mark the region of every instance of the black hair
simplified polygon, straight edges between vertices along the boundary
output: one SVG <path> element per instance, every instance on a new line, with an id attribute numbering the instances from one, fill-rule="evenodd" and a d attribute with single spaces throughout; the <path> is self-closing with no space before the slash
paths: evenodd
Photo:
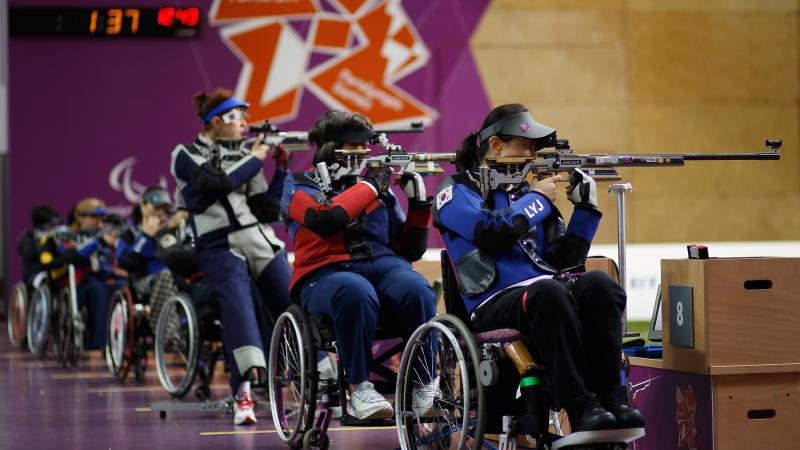
<path id="1" fill-rule="evenodd" d="M 44 204 L 36 206 L 32 209 L 31 214 L 32 224 L 34 228 L 39 229 L 43 229 L 43 228 L 53 224 L 58 218 L 58 212 L 54 208 L 49 205 Z"/>
<path id="2" fill-rule="evenodd" d="M 457 149 L 455 162 L 457 171 L 461 171 L 471 169 L 477 167 L 485 157 L 488 150 L 488 139 L 478 142 L 480 130 L 484 129 L 496 122 L 505 118 L 528 110 L 527 107 L 521 104 L 506 104 L 493 108 L 486 117 L 480 129 L 469 134 L 462 142 L 461 146 Z M 501 141 L 506 142 L 514 138 L 514 136 L 502 135 L 496 135 Z"/>
<path id="3" fill-rule="evenodd" d="M 372 125 L 368 118 L 361 114 L 346 112 L 339 110 L 330 110 L 318 119 L 309 132 L 308 139 L 315 144 L 317 149 L 314 155 L 313 164 L 315 165 L 321 162 L 331 165 L 335 162 L 335 150 L 343 147 L 345 143 L 342 141 L 332 139 L 328 136 L 343 129 L 360 130 L 372 130 Z"/>
<path id="4" fill-rule="evenodd" d="M 141 211 L 141 206 L 139 205 L 134 205 L 130 213 L 130 220 L 135 224 L 141 224 L 143 220 L 143 215 Z"/>
<path id="5" fill-rule="evenodd" d="M 211 94 L 207 94 L 204 92 L 197 92 L 192 98 L 194 107 L 199 118 L 205 122 L 205 116 L 224 101 L 233 96 L 233 92 L 230 90 L 222 88 L 216 88 Z M 205 124 L 206 129 L 210 128 L 210 124 Z"/>
<path id="6" fill-rule="evenodd" d="M 77 216 L 76 207 L 74 206 L 72 207 L 71 207 L 67 214 L 66 219 L 66 225 L 68 226 L 72 226 L 77 220 Z"/>

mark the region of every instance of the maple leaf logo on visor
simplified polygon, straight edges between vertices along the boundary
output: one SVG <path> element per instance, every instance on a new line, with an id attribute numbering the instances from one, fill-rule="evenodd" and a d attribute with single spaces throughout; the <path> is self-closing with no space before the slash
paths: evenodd
<path id="1" fill-rule="evenodd" d="M 303 92 L 307 90 L 328 107 L 363 113 L 370 118 L 374 125 L 406 124 L 410 121 L 430 121 L 436 117 L 436 111 L 396 86 L 396 82 L 425 66 L 430 58 L 430 52 L 398 0 L 328 0 L 335 12 L 325 11 L 316 0 L 298 0 L 291 2 L 242 2 L 238 0 L 215 0 L 209 13 L 210 24 L 219 26 L 222 39 L 243 64 L 236 87 L 236 97 L 251 104 L 248 111 L 253 122 L 269 119 L 280 122 L 295 119 L 298 115 Z"/>

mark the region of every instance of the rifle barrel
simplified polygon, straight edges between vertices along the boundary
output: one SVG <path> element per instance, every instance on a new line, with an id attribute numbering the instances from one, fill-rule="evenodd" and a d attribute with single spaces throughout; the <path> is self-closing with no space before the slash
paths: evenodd
<path id="1" fill-rule="evenodd" d="M 683 155 L 683 160 L 780 160 L 780 152 L 761 152 L 759 153 L 729 153 L 707 154 L 689 154 Z"/>
<path id="2" fill-rule="evenodd" d="M 415 153 L 413 159 L 415 161 L 441 161 L 450 162 L 455 161 L 456 153 Z"/>

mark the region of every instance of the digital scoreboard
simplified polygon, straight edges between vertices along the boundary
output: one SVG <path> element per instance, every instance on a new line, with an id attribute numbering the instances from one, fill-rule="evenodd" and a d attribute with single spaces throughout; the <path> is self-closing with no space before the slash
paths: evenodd
<path id="1" fill-rule="evenodd" d="M 9 7 L 9 37 L 88 37 L 107 38 L 124 37 L 191 38 L 198 35 L 201 23 L 201 12 L 199 7 L 182 7 L 167 6 L 163 7 L 107 7 L 103 8 L 81 7 Z"/>

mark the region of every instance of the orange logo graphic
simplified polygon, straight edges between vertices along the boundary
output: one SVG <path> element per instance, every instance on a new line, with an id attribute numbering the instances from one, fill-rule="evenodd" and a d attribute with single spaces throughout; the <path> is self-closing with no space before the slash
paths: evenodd
<path id="1" fill-rule="evenodd" d="M 297 117 L 303 91 L 308 90 L 328 107 L 363 113 L 377 126 L 397 125 L 419 120 L 429 122 L 437 117 L 435 111 L 394 84 L 423 66 L 430 60 L 430 53 L 405 12 L 400 0 L 329 0 L 337 12 L 326 12 L 313 0 L 215 0 L 210 13 L 210 23 L 222 26 L 220 33 L 224 41 L 243 63 L 236 89 L 236 96 L 251 104 L 249 112 L 252 120 L 288 121 Z M 296 20 L 310 23 L 307 36 L 303 37 L 290 22 Z M 314 67 L 309 67 L 312 53 L 333 55 Z"/>

